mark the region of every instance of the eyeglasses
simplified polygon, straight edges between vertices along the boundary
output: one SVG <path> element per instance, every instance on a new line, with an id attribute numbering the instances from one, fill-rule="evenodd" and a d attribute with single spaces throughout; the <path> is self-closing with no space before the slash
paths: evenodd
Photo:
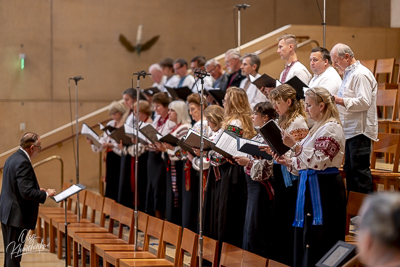
<path id="1" fill-rule="evenodd" d="M 39 151 L 42 150 L 42 147 L 37 145 L 32 145 L 39 148 L 38 149 Z"/>

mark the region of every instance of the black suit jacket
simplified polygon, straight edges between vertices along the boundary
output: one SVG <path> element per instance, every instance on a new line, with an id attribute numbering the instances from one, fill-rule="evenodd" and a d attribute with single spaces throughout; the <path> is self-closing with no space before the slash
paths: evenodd
<path id="1" fill-rule="evenodd" d="M 228 78 L 227 87 L 231 87 L 235 86 L 236 87 L 240 87 L 240 84 L 242 80 L 246 78 L 246 76 L 243 76 L 240 68 L 239 70 L 235 72 L 228 75 Z M 231 83 L 230 82 L 233 75 L 236 75 Z"/>
<path id="2" fill-rule="evenodd" d="M 4 166 L 2 188 L 0 198 L 0 219 L 3 224 L 26 229 L 35 229 L 39 207 L 39 203 L 44 203 L 46 199 L 46 192 L 41 191 L 34 171 L 31 162 L 25 153 L 20 149 L 19 149 L 7 159 Z"/>

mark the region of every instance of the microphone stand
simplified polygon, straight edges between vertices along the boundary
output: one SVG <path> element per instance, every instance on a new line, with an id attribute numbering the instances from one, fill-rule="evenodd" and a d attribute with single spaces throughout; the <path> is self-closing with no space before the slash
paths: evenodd
<path id="1" fill-rule="evenodd" d="M 140 87 L 140 77 L 146 78 L 146 75 L 151 75 L 150 73 L 146 73 L 143 69 L 143 71 L 131 74 L 134 76 L 137 76 L 136 99 L 136 116 L 132 117 L 136 119 L 135 123 L 132 123 L 132 127 L 135 124 L 136 131 L 135 142 L 135 177 L 135 182 L 134 203 L 135 207 L 134 212 L 134 250 L 136 251 L 138 248 L 137 242 L 138 234 L 138 205 L 137 207 L 138 199 L 138 172 L 139 161 L 138 150 L 139 150 L 138 145 L 139 141 L 138 137 L 139 133 L 139 111 Z M 133 87 L 133 77 L 132 79 L 132 89 Z"/>
<path id="2" fill-rule="evenodd" d="M 323 24 L 322 22 L 323 28 L 323 47 L 326 48 L 326 0 L 324 0 L 323 5 Z"/>
<path id="3" fill-rule="evenodd" d="M 78 112 L 78 81 L 84 79 L 80 76 L 70 78 L 70 80 L 75 80 L 75 96 L 76 112 L 76 116 L 75 114 L 76 120 L 76 183 L 79 184 L 79 124 L 78 117 L 79 119 Z M 79 196 L 80 194 L 78 192 L 77 197 L 77 210 L 78 216 L 77 221 L 79 224 L 80 220 L 80 203 Z"/>
<path id="4" fill-rule="evenodd" d="M 240 4 L 235 6 L 238 8 L 238 14 L 237 16 L 238 20 L 237 24 L 238 30 L 238 36 L 237 34 L 238 42 L 238 46 L 239 54 L 241 51 L 240 47 L 241 45 L 241 9 L 243 8 L 245 11 L 246 7 L 249 7 L 249 5 L 244 4 Z"/>
<path id="5" fill-rule="evenodd" d="M 201 81 L 200 102 L 201 117 L 200 124 L 200 155 L 199 157 L 200 165 L 199 194 L 199 238 L 198 242 L 199 267 L 203 267 L 203 209 L 203 154 L 204 146 L 203 135 L 203 131 L 204 127 L 203 122 L 203 118 L 204 100 L 203 102 L 204 94 L 204 78 L 209 75 L 206 71 L 199 70 L 199 72 L 195 72 Z"/>

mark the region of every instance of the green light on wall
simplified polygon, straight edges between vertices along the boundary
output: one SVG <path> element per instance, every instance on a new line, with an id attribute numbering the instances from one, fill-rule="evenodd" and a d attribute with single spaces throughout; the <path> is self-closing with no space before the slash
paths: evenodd
<path id="1" fill-rule="evenodd" d="M 26 54 L 22 53 L 20 55 L 20 67 L 22 71 L 25 67 L 25 55 Z"/>

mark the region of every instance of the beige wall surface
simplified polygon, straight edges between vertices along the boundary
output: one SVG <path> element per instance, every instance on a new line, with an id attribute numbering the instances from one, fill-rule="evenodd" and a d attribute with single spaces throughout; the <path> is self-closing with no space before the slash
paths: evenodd
<path id="1" fill-rule="evenodd" d="M 148 68 L 150 64 L 168 56 L 175 58 L 182 57 L 189 61 L 194 56 L 201 54 L 209 58 L 217 55 L 236 45 L 237 11 L 234 6 L 239 3 L 235 0 L 216 1 L 212 0 L 197 1 L 191 0 L 177 0 L 173 1 L 159 0 L 146 1 L 138 0 L 62 0 L 12 0 L 0 0 L 0 116 L 3 139 L 8 141 L 0 143 L 0 151 L 4 151 L 14 146 L 18 141 L 22 133 L 19 129 L 20 123 L 26 123 L 27 130 L 33 130 L 41 134 L 51 130 L 70 121 L 69 96 L 68 85 L 71 87 L 72 100 L 75 99 L 75 87 L 72 82 L 68 84 L 69 77 L 81 75 L 86 79 L 78 83 L 79 115 L 86 114 L 106 105 L 113 100 L 120 99 L 122 91 L 131 86 L 131 73 Z M 315 0 L 247 0 L 251 7 L 241 11 L 242 39 L 243 44 L 286 24 L 310 24 L 319 25 L 322 19 Z M 327 25 L 337 25 L 390 26 L 390 4 L 386 1 L 352 1 L 328 1 L 327 8 Z M 138 24 L 143 24 L 143 42 L 160 35 L 158 42 L 149 50 L 139 55 L 127 52 L 118 39 L 121 32 L 135 45 Z M 19 53 L 26 53 L 25 70 L 19 68 Z M 357 9 L 360 5 L 365 8 L 361 11 L 347 16 L 349 8 Z M 142 87 L 151 86 L 151 77 L 142 80 Z M 379 10 L 379 17 L 386 18 L 383 22 L 376 19 Z M 322 13 L 322 0 L 319 7 Z"/>

